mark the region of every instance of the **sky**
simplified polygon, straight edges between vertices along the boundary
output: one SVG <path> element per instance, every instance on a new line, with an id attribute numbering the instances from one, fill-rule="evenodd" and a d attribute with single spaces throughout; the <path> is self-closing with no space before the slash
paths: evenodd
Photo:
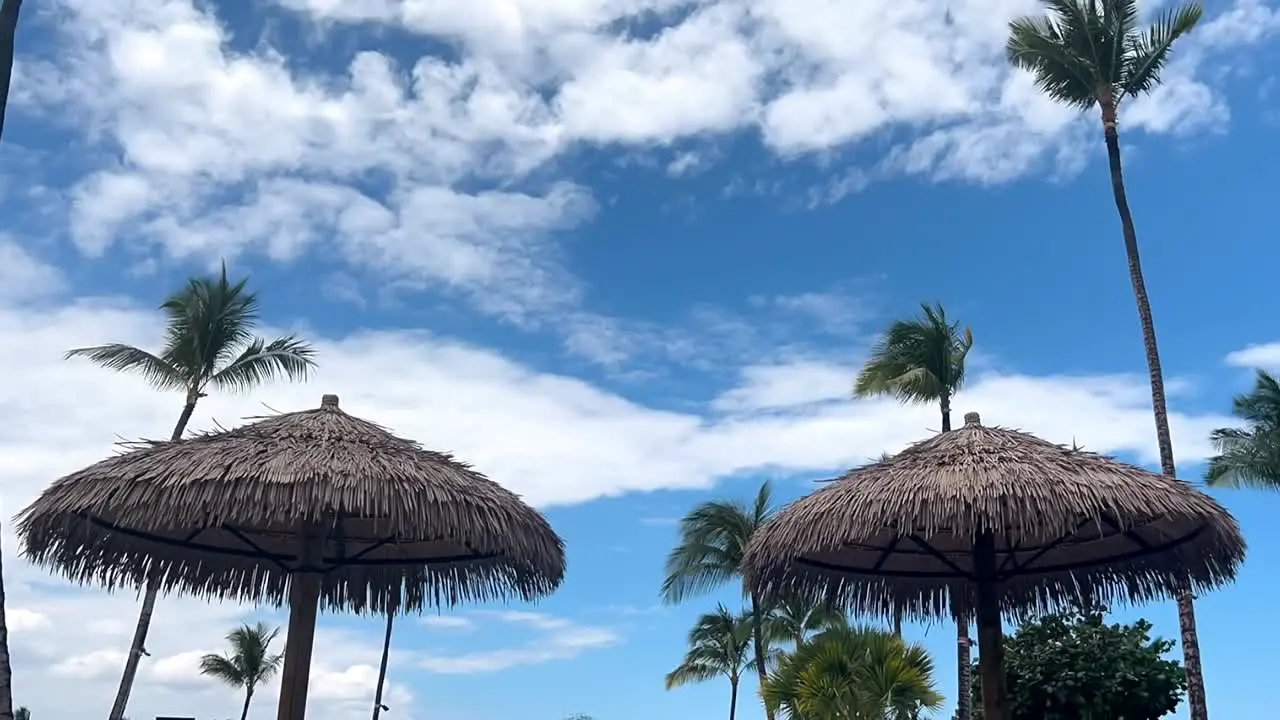
<path id="1" fill-rule="evenodd" d="M 937 431 L 936 409 L 849 399 L 852 380 L 878 331 L 928 300 L 972 327 L 976 345 L 955 411 L 1155 468 L 1155 442 L 1143 356 L 1096 117 L 1053 106 L 1002 61 L 1006 21 L 1037 8 L 1031 0 L 271 0 L 248 2 L 49 0 L 24 6 L 12 98 L 0 156 L 0 338 L 0 502 L 6 522 L 53 480 L 111 453 L 117 440 L 168 436 L 182 398 L 61 356 L 68 348 L 117 341 L 155 348 L 161 336 L 156 304 L 189 276 L 226 263 L 261 295 L 266 335 L 297 332 L 317 344 L 320 369 L 309 382 L 202 399 L 192 427 L 205 430 L 271 411 L 315 408 L 324 392 L 341 395 L 343 409 L 464 459 L 543 510 L 567 543 L 569 572 L 561 591 L 537 605 L 465 607 L 397 620 L 385 716 L 397 720 L 556 720 L 581 712 L 600 720 L 703 719 L 728 713 L 727 682 L 664 691 L 696 615 L 739 600 L 733 588 L 671 608 L 659 604 L 662 564 L 681 514 L 707 498 L 749 497 L 766 477 L 788 501 L 848 468 Z M 1212 0 L 1153 95 L 1128 104 L 1120 119 L 1127 175 L 1164 360 L 1179 473 L 1198 479 L 1210 429 L 1230 424 L 1230 396 L 1249 388 L 1254 367 L 1280 367 L 1280 335 L 1273 318 L 1280 215 L 1271 210 L 1280 173 L 1280 6 L 1260 0 Z M 8 522 L 1 533 L 16 702 L 40 718 L 99 719 L 110 703 L 136 615 L 136 597 L 74 586 L 24 562 Z M 1280 624 L 1264 622 L 1280 584 L 1279 497 L 1241 491 L 1219 493 L 1250 539 L 1250 555 L 1235 585 L 1200 598 L 1197 608 L 1209 702 L 1217 718 L 1265 718 L 1273 671 L 1256 650 L 1280 644 Z M 233 718 L 242 698 L 198 675 L 195 663 L 241 621 L 285 622 L 278 610 L 164 597 L 159 604 L 129 714 Z M 383 621 L 323 615 L 316 643 L 309 713 L 318 720 L 366 717 L 370 710 Z M 938 623 L 905 629 L 934 654 L 943 693 L 954 688 L 954 629 Z M 1117 619 L 1150 618 L 1162 636 L 1177 637 L 1174 605 L 1117 609 Z M 251 715 L 274 713 L 275 686 L 262 690 Z M 738 717 L 761 720 L 749 680 Z"/>

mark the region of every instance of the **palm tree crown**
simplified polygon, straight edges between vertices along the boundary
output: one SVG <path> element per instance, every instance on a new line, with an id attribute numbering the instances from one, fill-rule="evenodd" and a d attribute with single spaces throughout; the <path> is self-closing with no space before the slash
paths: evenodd
<path id="1" fill-rule="evenodd" d="M 1236 396 L 1233 401 L 1232 413 L 1246 425 L 1242 428 L 1222 428 L 1214 430 L 1210 437 L 1219 454 L 1208 460 L 1205 476 L 1207 485 L 1218 487 L 1255 487 L 1275 490 L 1280 488 L 1280 381 L 1266 371 L 1258 370 L 1254 389 L 1249 393 Z"/>
<path id="2" fill-rule="evenodd" d="M 1139 26 L 1137 0 L 1044 0 L 1048 15 L 1020 17 L 1011 23 L 1006 52 L 1009 62 L 1032 73 L 1041 92 L 1058 102 L 1083 110 L 1099 105 L 1106 120 L 1114 121 L 1114 112 L 1123 99 L 1149 92 L 1160 84 L 1160 73 L 1168 62 L 1174 41 L 1194 27 L 1203 14 L 1199 3 L 1188 3 L 1163 10 L 1146 29 Z"/>
<path id="3" fill-rule="evenodd" d="M 246 717 L 251 699 L 257 687 L 275 675 L 283 662 L 283 654 L 270 654 L 270 645 L 280 630 L 269 628 L 264 622 L 251 626 L 246 624 L 230 632 L 226 638 L 231 648 L 230 655 L 207 654 L 200 659 L 200 671 L 203 675 L 217 679 L 233 687 L 244 689 L 246 694 L 242 717 Z"/>
<path id="4" fill-rule="evenodd" d="M 965 361 L 973 342 L 971 329 L 948 321 L 942 305 L 922 304 L 922 314 L 918 317 L 895 321 L 873 347 L 869 358 L 855 381 L 854 396 L 861 398 L 887 394 L 904 403 L 941 403 L 945 428 L 949 429 L 950 400 L 965 381 Z"/>
<path id="5" fill-rule="evenodd" d="M 735 682 L 750 663 L 748 652 L 751 630 L 749 613 L 734 614 L 720 604 L 715 612 L 702 615 L 695 624 L 688 637 L 688 650 L 680 665 L 665 677 L 665 688 L 671 689 L 691 683 L 697 683 L 723 676 Z"/>
<path id="6" fill-rule="evenodd" d="M 750 613 L 734 614 L 720 604 L 715 612 L 702 615 L 695 624 L 688 637 L 688 649 L 681 663 L 665 677 L 665 687 L 669 690 L 686 684 L 704 682 L 720 676 L 730 680 L 731 696 L 728 720 L 735 720 L 739 682 L 743 672 L 755 666 L 748 651 L 751 642 L 753 626 Z"/>
<path id="7" fill-rule="evenodd" d="M 254 335 L 259 309 L 257 295 L 246 290 L 247 278 L 231 284 L 224 264 L 218 277 L 193 277 L 159 307 L 166 317 L 165 342 L 159 355 L 126 344 L 114 343 L 70 350 L 67 357 L 85 357 L 109 369 L 138 373 L 157 389 L 186 391 L 200 397 L 209 389 L 246 390 L 268 381 L 281 378 L 302 379 L 313 368 L 315 351 L 309 343 L 290 336 L 267 341 Z"/>

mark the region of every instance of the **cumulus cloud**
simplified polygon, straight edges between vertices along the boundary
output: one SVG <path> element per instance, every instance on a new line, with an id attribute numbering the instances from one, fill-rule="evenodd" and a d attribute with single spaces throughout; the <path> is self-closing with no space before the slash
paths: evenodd
<path id="1" fill-rule="evenodd" d="M 673 149 L 659 166 L 678 176 L 693 166 L 697 139 L 746 129 L 782 158 L 825 157 L 853 144 L 875 152 L 862 166 L 841 169 L 807 205 L 830 203 L 884 175 L 912 174 L 939 180 L 1002 183 L 1042 169 L 1072 173 L 1085 162 L 1090 122 L 1042 98 L 1027 78 L 1006 68 L 1001 47 L 1008 18 L 1037 8 L 1033 0 L 959 1 L 940 6 L 935 0 L 767 0 L 763 2 L 666 0 L 501 0 L 477 3 L 460 0 L 275 0 L 279 6 L 331 34 L 379 23 L 457 46 L 456 57 L 367 49 L 316 65 L 313 47 L 247 40 L 259 29 L 233 26 L 222 6 L 183 0 L 139 0 L 125 9 L 90 0 L 55 0 L 56 41 L 20 59 L 26 79 L 12 112 L 39 111 L 80 132 L 93 150 L 68 187 L 70 235 L 82 253 L 98 256 L 128 240 L 128 252 L 205 260 L 248 253 L 286 263 L 311 250 L 339 259 L 375 283 L 391 281 L 462 296 L 487 313 L 525 323 L 534 315 L 554 313 L 566 335 L 582 335 L 572 323 L 583 289 L 561 261 L 557 237 L 591 220 L 592 192 L 565 175 L 551 181 L 539 170 L 583 144 Z M 1277 13 L 1259 0 L 1240 0 L 1189 40 L 1160 93 L 1133 103 L 1125 119 L 1129 126 L 1150 132 L 1186 132 L 1224 124 L 1229 113 L 1221 95 L 1200 79 L 1205 57 L 1271 36 Z M 587 349 L 587 356 L 614 361 L 618 349 Z"/>
<path id="2" fill-rule="evenodd" d="M 533 637 L 518 646 L 453 654 L 429 654 L 419 659 L 419 665 L 427 671 L 440 674 L 464 674 L 494 672 L 524 665 L 535 665 L 553 661 L 570 659 L 587 652 L 615 645 L 622 639 L 617 632 L 607 627 L 585 625 L 563 618 L 540 613 L 517 611 L 492 613 L 493 618 L 509 625 L 522 626 L 533 631 Z"/>

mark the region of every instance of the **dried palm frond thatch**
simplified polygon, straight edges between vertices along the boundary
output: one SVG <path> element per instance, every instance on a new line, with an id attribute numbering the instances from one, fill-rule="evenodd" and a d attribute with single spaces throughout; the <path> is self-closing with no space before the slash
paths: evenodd
<path id="1" fill-rule="evenodd" d="M 339 410 L 336 396 L 326 395 L 319 409 L 272 416 L 236 429 L 197 436 L 180 442 L 148 442 L 56 481 L 17 518 L 17 530 L 28 558 L 79 581 L 115 586 L 137 586 L 155 576 L 165 588 L 208 597 L 283 603 L 292 572 L 322 573 L 320 601 L 327 609 L 383 612 L 512 597 L 531 599 L 550 593 L 561 583 L 565 568 L 563 543 L 543 517 L 517 496 L 445 453 L 434 452 Z"/>
<path id="2" fill-rule="evenodd" d="M 1053 444 L 1023 433 L 981 425 L 976 413 L 969 413 L 964 427 L 916 444 L 894 456 L 860 468 L 787 507 L 756 533 L 743 563 L 748 581 L 768 597 L 803 596 L 874 615 L 899 606 L 916 617 L 945 615 L 958 593 L 973 608 L 981 585 L 998 588 L 1001 612 L 1016 615 L 1052 608 L 1085 596 L 1098 601 L 1139 601 L 1171 596 L 1180 588 L 1208 589 L 1230 581 L 1243 559 L 1246 546 L 1234 518 L 1215 501 L 1183 482 L 1091 453 Z"/>

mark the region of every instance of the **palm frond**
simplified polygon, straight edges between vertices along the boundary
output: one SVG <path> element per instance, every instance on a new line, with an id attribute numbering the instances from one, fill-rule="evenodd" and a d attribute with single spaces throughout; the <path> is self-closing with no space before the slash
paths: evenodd
<path id="1" fill-rule="evenodd" d="M 235 359 L 214 373 L 209 379 L 210 384 L 219 389 L 244 391 L 276 379 L 303 380 L 314 366 L 315 349 L 308 343 L 291 336 L 267 343 L 261 338 L 253 339 Z"/>
<path id="2" fill-rule="evenodd" d="M 242 667 L 232 658 L 215 654 L 207 654 L 200 659 L 200 670 L 201 674 L 221 681 L 233 687 L 243 687 L 247 682 L 247 677 Z"/>
<path id="3" fill-rule="evenodd" d="M 1160 16 L 1144 32 L 1131 34 L 1126 40 L 1124 76 L 1122 91 L 1124 95 L 1135 95 L 1148 93 L 1161 83 L 1160 73 L 1167 63 L 1176 40 L 1193 29 L 1203 16 L 1203 8 L 1197 3 L 1189 3 L 1161 11 Z"/>
<path id="4" fill-rule="evenodd" d="M 751 507 L 732 501 L 710 501 L 698 505 L 683 517 L 679 526 L 680 539 L 668 555 L 665 566 L 665 576 L 661 591 L 664 602 L 678 603 L 689 597 L 706 593 L 738 577 L 740 564 L 748 543 L 757 528 L 771 517 L 774 511 L 770 485 L 765 481 L 758 492 Z"/>
<path id="5" fill-rule="evenodd" d="M 184 390 L 189 386 L 190 380 L 181 370 L 165 360 L 146 351 L 126 344 L 115 343 L 104 345 L 72 349 L 65 354 L 65 358 L 83 357 L 107 369 L 138 374 L 154 387 L 161 390 Z"/>
<path id="6" fill-rule="evenodd" d="M 1204 479 L 1212 487 L 1280 489 L 1280 382 L 1266 371 L 1258 370 L 1253 391 L 1234 397 L 1231 412 L 1246 425 L 1242 428 L 1220 428 L 1211 432 L 1210 439 L 1218 454 L 1207 461 Z"/>
<path id="7" fill-rule="evenodd" d="M 1039 90 L 1054 100 L 1083 110 L 1092 107 L 1097 101 L 1098 76 L 1089 58 L 1078 53 L 1069 41 L 1064 30 L 1065 19 L 1040 16 L 1026 16 L 1012 20 L 1009 25 L 1009 35 L 1006 45 L 1006 57 L 1011 64 L 1032 74 Z"/>

